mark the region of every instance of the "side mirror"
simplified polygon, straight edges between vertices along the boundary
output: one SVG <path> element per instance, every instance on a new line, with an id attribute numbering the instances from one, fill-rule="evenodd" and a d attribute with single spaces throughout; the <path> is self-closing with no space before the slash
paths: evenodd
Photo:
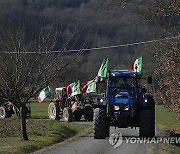
<path id="1" fill-rule="evenodd" d="M 147 77 L 147 82 L 148 84 L 152 84 L 152 77 L 153 76 L 149 75 Z"/>

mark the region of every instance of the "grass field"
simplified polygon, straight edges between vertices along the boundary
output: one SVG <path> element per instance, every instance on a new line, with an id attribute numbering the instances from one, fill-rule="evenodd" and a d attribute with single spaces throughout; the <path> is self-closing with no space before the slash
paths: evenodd
<path id="1" fill-rule="evenodd" d="M 43 101 L 41 104 L 36 101 L 32 101 L 31 104 L 31 112 L 32 110 L 31 115 L 33 119 L 48 119 L 48 109 L 49 101 Z"/>
<path id="2" fill-rule="evenodd" d="M 169 109 L 164 107 L 163 105 L 156 105 L 156 124 L 158 124 L 168 126 L 180 126 L 180 120 L 179 122 L 176 118 L 176 115 L 172 112 L 173 111 Z"/>
<path id="3" fill-rule="evenodd" d="M 160 135 L 163 136 L 180 137 L 180 120 L 179 122 L 176 118 L 176 115 L 170 109 L 166 108 L 165 109 L 163 105 L 156 105 L 156 125 L 159 127 Z M 163 144 L 161 145 L 160 146 L 160 150 L 159 152 L 164 154 L 167 153 L 175 153 L 179 154 L 180 152 L 180 145 L 167 144 Z"/>
<path id="4" fill-rule="evenodd" d="M 12 117 L 12 118 L 0 120 L 0 154 L 12 153 L 14 154 L 29 153 L 37 150 L 63 141 L 69 138 L 73 137 L 77 137 L 81 135 L 92 131 L 92 126 L 87 125 L 83 125 L 72 123 L 58 122 L 60 121 L 50 120 L 48 118 L 48 111 L 47 113 L 48 106 L 48 102 L 44 102 L 40 104 L 36 102 L 32 102 L 31 107 L 32 113 L 32 119 L 28 119 L 27 122 L 27 129 L 29 140 L 30 141 L 22 141 L 21 138 L 20 119 L 15 116 Z"/>

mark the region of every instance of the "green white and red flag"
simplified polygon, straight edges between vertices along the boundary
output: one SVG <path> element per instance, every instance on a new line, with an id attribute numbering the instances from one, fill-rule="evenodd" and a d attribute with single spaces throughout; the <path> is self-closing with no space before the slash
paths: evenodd
<path id="1" fill-rule="evenodd" d="M 107 79 L 108 75 L 109 60 L 107 56 L 103 61 L 98 72 L 97 76 L 95 78 L 96 83 L 97 82 L 101 82 Z"/>
<path id="2" fill-rule="evenodd" d="M 41 103 L 42 103 L 42 101 L 46 98 L 50 97 L 51 96 L 50 87 L 48 86 L 44 88 L 40 93 L 38 97 L 38 102 Z"/>
<path id="3" fill-rule="evenodd" d="M 83 82 L 82 85 L 82 93 L 85 94 L 92 93 L 96 93 L 97 92 L 96 89 L 96 82 L 93 80 L 89 80 L 91 81 Z"/>
<path id="4" fill-rule="evenodd" d="M 130 70 L 141 74 L 142 72 L 142 63 L 143 61 L 142 56 L 137 59 L 135 61 L 131 66 Z"/>
<path id="5" fill-rule="evenodd" d="M 81 85 L 79 80 L 77 80 L 77 81 L 72 83 L 67 86 L 66 87 L 67 94 L 68 98 L 76 95 L 81 94 Z"/>

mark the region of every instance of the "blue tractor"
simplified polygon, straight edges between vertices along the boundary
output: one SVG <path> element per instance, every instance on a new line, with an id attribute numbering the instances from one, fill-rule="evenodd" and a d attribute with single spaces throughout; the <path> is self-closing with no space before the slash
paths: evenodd
<path id="1" fill-rule="evenodd" d="M 94 131 L 94 139 L 103 139 L 109 136 L 110 130 L 110 126 L 114 126 L 120 128 L 135 127 L 139 127 L 139 137 L 155 137 L 155 103 L 152 94 L 148 93 L 144 86 L 143 87 L 141 83 L 142 79 L 147 79 L 148 85 L 152 83 L 152 77 L 147 75 L 147 78 L 143 78 L 141 74 L 134 72 L 126 70 L 116 70 L 114 71 L 109 71 L 109 75 L 108 75 L 106 92 L 101 99 L 97 99 L 99 100 L 95 106 L 94 113 L 93 127 Z"/>

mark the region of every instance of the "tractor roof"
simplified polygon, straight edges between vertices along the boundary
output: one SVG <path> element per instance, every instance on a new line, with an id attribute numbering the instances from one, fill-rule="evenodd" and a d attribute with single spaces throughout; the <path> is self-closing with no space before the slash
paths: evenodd
<path id="1" fill-rule="evenodd" d="M 142 75 L 139 73 L 133 72 L 135 71 L 125 70 L 115 70 L 111 72 L 112 77 L 113 76 L 122 77 L 120 76 L 124 77 L 122 76 L 127 77 L 140 76 Z"/>
<path id="2" fill-rule="evenodd" d="M 67 87 L 59 87 L 54 90 L 56 91 L 61 91 Z"/>

